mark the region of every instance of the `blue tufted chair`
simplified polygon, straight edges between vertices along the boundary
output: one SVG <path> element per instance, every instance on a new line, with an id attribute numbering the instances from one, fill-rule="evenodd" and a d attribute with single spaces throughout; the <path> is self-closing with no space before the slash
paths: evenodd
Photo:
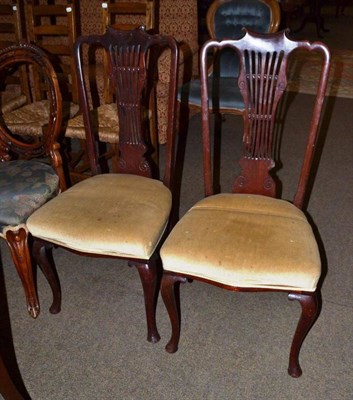
<path id="1" fill-rule="evenodd" d="M 46 82 L 47 92 L 47 98 L 49 105 L 49 117 L 47 121 L 46 128 L 41 136 L 25 135 L 21 136 L 13 134 L 5 123 L 1 114 L 0 117 L 0 237 L 5 239 L 10 249 L 11 254 L 25 290 L 28 311 L 35 319 L 39 312 L 39 305 L 33 277 L 31 256 L 29 251 L 30 241 L 26 224 L 27 218 L 36 210 L 58 193 L 58 191 L 66 188 L 61 159 L 59 152 L 58 136 L 61 129 L 62 113 L 62 101 L 56 74 L 46 54 L 36 46 L 28 43 L 18 44 L 0 50 L 0 76 L 8 75 L 19 67 L 34 67 L 40 69 Z M 51 269 L 47 271 L 44 265 L 43 271 L 53 289 L 54 299 L 51 309 L 52 313 L 58 312 L 59 297 L 55 295 L 59 291 Z M 46 162 L 46 158 L 50 158 L 50 163 Z"/>
<path id="2" fill-rule="evenodd" d="M 242 28 L 244 27 L 258 33 L 271 33 L 277 31 L 280 23 L 280 9 L 277 0 L 214 0 L 207 11 L 206 20 L 208 32 L 211 38 L 216 40 L 229 39 L 238 39 L 243 35 Z M 244 103 L 237 84 L 234 84 L 238 78 L 238 57 L 233 50 L 225 49 L 220 53 L 215 62 L 210 68 L 209 73 L 210 101 L 209 106 L 215 111 L 219 111 L 222 113 L 229 113 L 242 114 L 244 107 Z M 183 104 L 200 111 L 201 107 L 201 100 L 200 79 L 194 79 L 180 87 L 178 95 L 178 100 Z M 212 87 L 218 89 L 213 92 Z"/>

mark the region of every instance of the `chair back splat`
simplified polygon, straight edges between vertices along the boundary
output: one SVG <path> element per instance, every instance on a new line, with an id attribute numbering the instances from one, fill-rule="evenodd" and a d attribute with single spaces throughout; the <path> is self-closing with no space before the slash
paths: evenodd
<path id="1" fill-rule="evenodd" d="M 265 36 L 252 32 L 248 32 L 239 40 L 210 41 L 204 46 L 201 59 L 202 115 L 203 130 L 205 147 L 205 195 L 213 194 L 213 188 L 211 176 L 211 165 L 209 131 L 209 114 L 206 107 L 208 103 L 207 68 L 207 55 L 211 50 L 230 49 L 237 52 L 241 63 L 238 84 L 239 88 L 244 100 L 245 107 L 243 115 L 244 128 L 243 137 L 243 153 L 240 161 L 241 173 L 235 180 L 233 188 L 233 193 L 245 193 L 258 194 L 275 197 L 277 192 L 275 181 L 271 176 L 270 172 L 275 166 L 274 155 L 274 129 L 276 122 L 277 107 L 285 91 L 287 83 L 287 70 L 288 58 L 293 51 L 304 50 L 321 52 L 324 59 L 315 104 L 313 111 L 304 162 L 294 202 L 297 207 L 301 208 L 304 199 L 306 186 L 313 157 L 318 130 L 319 119 L 324 99 L 329 69 L 329 53 L 327 47 L 319 43 L 310 43 L 306 41 L 291 41 L 284 31 L 279 34 L 270 34 Z"/>
<path id="2" fill-rule="evenodd" d="M 180 282 L 199 280 L 228 290 L 253 292 L 262 291 L 280 291 L 288 293 L 288 299 L 300 301 L 302 311 L 291 346 L 288 371 L 291 376 L 298 377 L 302 372 L 299 362 L 299 354 L 302 343 L 318 314 L 321 268 L 320 254 L 314 233 L 302 209 L 304 203 L 318 135 L 318 131 L 330 66 L 330 54 L 328 48 L 321 42 L 295 41 L 289 39 L 286 32 L 262 34 L 245 30 L 241 39 L 211 40 L 205 43 L 200 53 L 203 153 L 205 198 L 196 203 L 179 221 L 172 230 L 160 250 L 164 271 L 160 290 L 172 323 L 172 336 L 166 347 L 167 352 L 177 351 L 180 334 L 180 316 L 177 289 Z M 282 138 L 286 125 L 278 129 L 277 119 L 287 104 L 283 97 L 287 84 L 288 62 L 300 52 L 300 57 L 316 52 L 320 54 L 322 61 L 318 79 L 318 86 L 308 130 L 302 164 L 295 192 L 293 203 L 280 198 L 275 170 Z M 211 149 L 209 105 L 218 80 L 213 80 L 211 89 L 208 74 L 207 61 L 225 50 L 235 53 L 239 60 L 239 78 L 233 85 L 238 85 L 244 103 L 242 147 L 239 163 L 240 171 L 233 182 L 231 193 L 215 193 L 217 169 L 211 158 L 219 155 L 215 144 Z M 221 136 L 221 132 L 215 128 L 214 134 L 215 140 Z M 299 137 L 293 132 L 288 132 L 288 139 Z M 300 129 L 305 136 L 305 128 L 300 125 Z M 224 89 L 218 86 L 219 94 Z"/>
<path id="3" fill-rule="evenodd" d="M 148 35 L 143 27 L 133 31 L 119 31 L 112 28 L 107 28 L 106 34 L 79 38 L 75 45 L 75 56 L 77 67 L 77 74 L 79 82 L 79 93 L 86 133 L 87 146 L 92 170 L 95 174 L 100 173 L 95 133 L 93 129 L 92 115 L 89 111 L 89 103 L 83 73 L 80 55 L 81 49 L 84 44 L 100 46 L 104 48 L 109 60 L 109 74 L 116 100 L 119 125 L 119 140 L 118 151 L 119 163 L 117 172 L 130 173 L 153 177 L 154 163 L 149 155 L 148 148 L 151 139 L 149 132 L 149 103 L 155 83 L 155 75 L 147 74 L 147 70 L 153 72 L 157 54 L 153 50 L 156 45 L 168 46 L 173 48 L 174 41 L 167 37 Z M 169 121 L 167 146 L 172 146 L 172 133 L 175 121 L 175 99 L 176 82 L 171 80 L 170 89 Z M 172 162 L 172 153 L 168 148 L 165 176 L 167 186 L 169 185 Z M 176 51 L 172 51 L 171 76 L 175 75 L 177 67 Z"/>

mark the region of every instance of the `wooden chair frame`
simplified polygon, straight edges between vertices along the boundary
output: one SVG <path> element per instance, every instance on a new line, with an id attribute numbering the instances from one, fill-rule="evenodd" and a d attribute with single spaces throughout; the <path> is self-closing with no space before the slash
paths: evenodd
<path id="1" fill-rule="evenodd" d="M 150 156 L 147 127 L 144 123 L 143 100 L 148 101 L 149 86 L 146 67 L 147 63 L 156 61 L 150 51 L 156 47 L 171 48 L 171 61 L 170 72 L 171 80 L 169 88 L 169 115 L 168 138 L 164 168 L 163 184 L 172 191 L 173 185 L 175 134 L 176 91 L 178 56 L 178 48 L 174 39 L 168 36 L 148 35 L 142 27 L 133 31 L 118 31 L 109 27 L 104 35 L 96 35 L 81 37 L 75 43 L 75 58 L 79 87 L 80 102 L 85 126 L 87 151 L 90 163 L 90 168 L 95 176 L 101 173 L 97 141 L 92 124 L 90 109 L 81 56 L 83 45 L 102 46 L 110 55 L 110 69 L 111 79 L 118 94 L 117 109 L 120 125 L 118 149 L 119 153 L 118 173 L 122 174 L 137 175 L 149 178 L 157 178 L 155 164 Z M 127 259 L 129 263 L 137 268 L 141 279 L 144 293 L 147 323 L 147 341 L 156 342 L 160 338 L 157 330 L 155 318 L 155 310 L 158 287 L 159 268 L 157 264 L 158 255 L 155 251 L 149 259 L 138 259 L 126 256 L 112 256 L 119 259 Z M 53 268 L 46 256 L 44 250 L 53 247 L 53 243 L 47 238 L 37 236 L 33 225 L 28 221 L 29 229 L 34 237 L 34 255 L 39 265 L 44 265 L 48 268 Z M 61 246 L 71 251 L 87 256 L 92 255 L 98 257 L 110 257 L 110 255 L 93 254 L 75 250 L 61 241 Z M 79 184 L 84 184 L 95 178 L 94 176 Z M 89 220 L 92 215 L 86 215 Z M 60 195 L 56 200 L 60 201 Z"/>
<path id="2" fill-rule="evenodd" d="M 286 72 L 289 54 L 298 50 L 317 51 L 322 55 L 322 67 L 308 135 L 307 144 L 293 205 L 302 210 L 307 192 L 308 181 L 318 135 L 318 129 L 328 78 L 330 63 L 330 54 L 328 48 L 321 42 L 293 41 L 288 38 L 285 31 L 274 34 L 262 35 L 247 31 L 244 37 L 238 40 L 208 41 L 202 48 L 200 57 L 202 97 L 202 123 L 205 197 L 212 196 L 214 192 L 211 161 L 208 94 L 207 81 L 207 53 L 226 48 L 231 48 L 238 52 L 241 62 L 238 84 L 244 98 L 245 108 L 244 115 L 243 155 L 239 162 L 241 171 L 235 180 L 232 190 L 235 197 L 237 193 L 255 194 L 263 196 L 276 197 L 277 193 L 276 183 L 271 174 L 275 164 L 273 157 L 273 135 L 277 105 L 283 94 L 287 83 Z M 231 286 L 204 278 L 191 274 L 169 271 L 166 265 L 162 280 L 161 292 L 172 324 L 172 335 L 166 347 L 167 351 L 171 353 L 177 351 L 180 335 L 180 308 L 176 291 L 180 283 L 195 279 L 233 291 L 286 291 L 290 300 L 299 300 L 302 310 L 301 316 L 291 346 L 288 371 L 291 376 L 299 377 L 302 373 L 299 361 L 299 353 L 303 340 L 318 316 L 319 288 L 312 292 L 295 290 L 287 289 L 275 289 L 255 287 Z M 163 261 L 163 245 L 160 253 Z M 250 67 L 245 71 L 244 65 Z"/>

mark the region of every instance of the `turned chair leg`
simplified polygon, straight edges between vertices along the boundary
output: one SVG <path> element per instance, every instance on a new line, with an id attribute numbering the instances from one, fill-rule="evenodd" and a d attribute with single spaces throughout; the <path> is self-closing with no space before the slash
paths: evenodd
<path id="1" fill-rule="evenodd" d="M 61 290 L 60 283 L 54 261 L 52 257 L 52 251 L 53 245 L 49 243 L 36 239 L 34 239 L 33 246 L 33 256 L 37 264 L 40 268 L 42 272 L 47 280 L 51 288 L 53 297 L 52 304 L 49 309 L 50 313 L 55 314 L 59 313 L 61 309 Z"/>
<path id="2" fill-rule="evenodd" d="M 22 283 L 25 293 L 27 305 L 27 309 L 30 315 L 34 318 L 38 317 L 40 310 L 39 302 L 33 275 L 33 270 L 32 261 L 28 245 L 28 233 L 23 227 L 15 231 L 13 230 L 8 230 L 5 235 L 7 243 L 10 249 L 11 255 Z"/>
<path id="3" fill-rule="evenodd" d="M 317 292 L 313 292 L 315 293 L 309 294 L 289 293 L 288 298 L 291 300 L 298 300 L 301 305 L 302 311 L 293 339 L 291 347 L 290 354 L 288 372 L 290 376 L 295 377 L 300 377 L 302 374 L 302 370 L 299 363 L 299 355 L 302 344 L 307 334 L 314 323 L 318 315 L 318 296 Z"/>
<path id="4" fill-rule="evenodd" d="M 180 308 L 179 291 L 180 283 L 184 283 L 188 280 L 185 278 L 166 273 L 164 273 L 162 278 L 161 287 L 161 294 L 169 316 L 171 322 L 172 328 L 172 334 L 170 339 L 165 348 L 167 352 L 172 353 L 176 352 L 178 350 L 178 346 L 180 335 Z"/>
<path id="5" fill-rule="evenodd" d="M 157 266 L 155 262 L 152 262 L 148 264 L 134 263 L 128 263 L 131 265 L 135 266 L 139 273 L 143 289 L 144 295 L 145 306 L 147 325 L 147 340 L 150 342 L 155 343 L 160 340 L 160 336 L 157 329 L 156 322 L 156 307 L 158 292 L 158 270 Z"/>

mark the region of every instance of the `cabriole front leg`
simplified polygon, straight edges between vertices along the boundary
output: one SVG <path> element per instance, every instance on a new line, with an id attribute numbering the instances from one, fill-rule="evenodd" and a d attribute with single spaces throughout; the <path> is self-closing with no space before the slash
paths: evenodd
<path id="1" fill-rule="evenodd" d="M 10 249 L 14 263 L 22 283 L 25 293 L 28 311 L 33 318 L 37 318 L 39 314 L 40 308 L 33 275 L 32 262 L 28 246 L 28 232 L 23 228 L 16 230 L 8 230 L 6 233 L 6 240 Z"/>
<path id="2" fill-rule="evenodd" d="M 180 335 L 180 312 L 179 289 L 180 283 L 186 283 L 186 278 L 178 276 L 165 272 L 163 275 L 161 285 L 161 294 L 169 316 L 171 322 L 172 328 L 172 334 L 170 339 L 165 348 L 167 352 L 172 353 L 176 352 L 178 350 L 178 346 Z"/>
<path id="3" fill-rule="evenodd" d="M 149 264 L 130 263 L 136 267 L 139 273 L 141 281 L 143 288 L 145 305 L 147 324 L 147 331 L 148 329 L 147 340 L 150 342 L 155 343 L 160 340 L 160 336 L 157 329 L 156 322 L 156 315 L 157 287 L 158 280 L 157 267 L 153 261 Z"/>
<path id="4" fill-rule="evenodd" d="M 302 374 L 302 370 L 299 363 L 299 355 L 302 344 L 306 336 L 316 319 L 318 314 L 318 296 L 316 291 L 312 294 L 289 293 L 288 298 L 291 300 L 298 300 L 301 305 L 302 311 L 291 346 L 288 371 L 289 375 L 293 377 L 300 377 Z"/>

